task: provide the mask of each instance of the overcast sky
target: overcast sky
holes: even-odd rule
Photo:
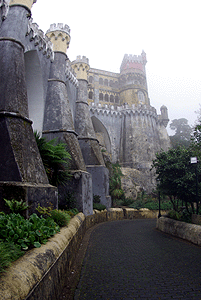
[[[106,0],[97,1],[87,0],[37,0],[32,9],[33,19],[45,33],[52,23],[63,23],[68,25],[71,29],[71,42],[67,54],[71,61],[75,59],[77,55],[84,55],[89,58],[90,67],[115,72],[119,72],[120,67],[124,54],[140,55],[143,50],[147,53],[147,62],[146,68],[149,96],[152,106],[156,107],[158,114],[162,105],[167,106],[170,120],[182,118],[187,118],[192,126],[197,118],[195,111],[197,111],[201,102],[201,50],[200,31],[201,27],[200,6],[200,0],[126,0],[122,1]]]

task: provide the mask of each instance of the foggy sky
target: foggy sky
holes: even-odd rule
[[[140,55],[143,49],[147,55],[147,61],[146,69],[149,95],[152,106],[156,108],[159,114],[161,105],[167,106],[170,120],[181,118],[185,118],[189,120],[189,124],[193,125],[198,116],[194,112],[199,109],[199,103],[201,103],[201,82],[200,78],[201,62],[200,54],[201,52],[201,44],[199,40],[201,24],[200,17],[200,2],[197,0],[188,1],[184,0],[125,0],[120,2],[112,0],[104,0],[100,1],[84,0],[71,1],[63,0],[37,0],[32,9],[32,15],[34,22],[38,23],[39,27],[45,32],[52,23],[64,23],[69,25],[71,29],[71,42],[67,54],[71,61],[75,59],[77,55],[84,55],[89,58],[90,67],[115,72],[119,72],[120,67],[124,54]]]

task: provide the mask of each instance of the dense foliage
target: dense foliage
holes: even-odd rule
[[[100,195],[93,195],[93,209],[95,209],[101,211],[106,209],[106,206],[100,203],[101,202],[101,198]]]
[[[63,185],[67,182],[70,176],[69,169],[69,164],[71,159],[71,155],[69,153],[66,149],[66,144],[62,143],[58,143],[56,139],[55,139],[48,141],[44,138],[40,136],[39,132],[34,132],[34,133],[39,151],[46,171],[50,184],[55,185],[53,186]]]
[[[121,186],[121,178],[123,175],[121,171],[121,168],[119,164],[117,162],[116,164],[112,164],[112,168],[110,176],[109,187],[110,193],[112,200],[112,204],[114,205],[116,201],[120,200],[121,199],[125,198],[124,192]]]
[[[44,218],[50,218],[52,219],[61,227],[67,226],[71,218],[70,214],[67,211],[63,210],[52,209],[51,207],[44,207],[38,206],[37,210],[40,215]]]
[[[201,176],[201,170],[200,165],[192,164],[190,162],[190,158],[195,156],[195,152],[193,147],[186,148],[179,146],[176,149],[172,148],[167,151],[168,152],[162,151],[156,154],[156,158],[153,162],[153,168],[155,168],[157,177],[158,184],[158,188],[163,194],[168,195],[172,203],[175,210],[178,210],[178,200],[182,200],[186,205],[187,210],[189,202],[193,210],[195,209],[193,204],[196,200],[196,168],[197,166],[198,178],[199,180]],[[198,191],[201,191],[201,183],[199,183]]]
[[[5,241],[9,243],[13,243],[19,245],[23,250],[27,250],[31,247],[40,247],[42,243],[46,243],[48,238],[60,231],[59,227],[51,217],[46,219],[42,217],[38,217],[36,214],[32,214],[28,220],[19,214],[11,213],[13,214],[6,214],[1,211],[0,218],[0,239]]]
[[[170,129],[175,131],[174,135],[170,136],[170,138],[173,148],[175,148],[178,146],[183,146],[187,147],[190,145],[191,141],[191,139],[192,129],[190,125],[188,125],[188,120],[184,118],[179,118],[181,119],[174,119],[170,124]]]
[[[0,240],[0,275],[4,272],[5,268],[9,267],[11,263],[12,262],[16,260],[24,254],[24,251],[22,251],[20,246],[11,242],[5,242],[4,240]]]

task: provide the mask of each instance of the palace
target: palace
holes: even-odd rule
[[[93,214],[93,195],[99,195],[102,202],[108,209],[111,205],[111,199],[109,195],[109,172],[106,166],[108,161],[113,163],[117,162],[121,165],[124,176],[122,183],[127,196],[134,196],[137,189],[143,189],[150,193],[155,185],[155,176],[150,170],[156,152],[168,149],[171,145],[166,129],[168,118],[167,107],[161,106],[161,115],[157,115],[156,109],[151,106],[147,88],[146,69],[146,55],[143,50],[140,56],[132,55],[124,55],[119,74],[93,68],[89,65],[89,59],[83,56],[77,56],[76,61],[70,61],[67,55],[67,50],[70,44],[70,29],[68,25],[61,24],[52,24],[45,35],[31,19],[31,9],[36,0],[0,0],[0,208],[3,208],[3,198],[10,199],[23,199],[29,206],[28,214],[34,212],[38,204],[46,206],[52,203],[54,207],[58,207],[58,193],[60,203],[65,202],[66,193],[74,193],[77,201],[76,207],[87,215]],[[41,132],[48,140],[55,138],[65,143],[72,157],[71,168],[72,178],[66,187],[54,187],[49,184],[33,134],[33,129]]]

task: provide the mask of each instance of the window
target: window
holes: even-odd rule
[[[105,94],[105,101],[108,102],[109,101],[109,97],[108,94]]]
[[[108,80],[106,78],[104,81],[104,85],[107,86],[108,86]]]
[[[138,99],[140,103],[144,103],[145,101],[145,97],[143,92],[142,91],[138,91]]]
[[[119,97],[117,96],[115,96],[115,103],[119,103]]]
[[[103,79],[101,78],[99,78],[99,84],[102,85],[103,85]]]
[[[90,91],[88,97],[90,98],[88,99],[93,99],[93,93],[94,92]]]
[[[93,83],[93,76],[90,76],[89,79],[89,83]]]
[[[114,81],[110,80],[109,85],[111,87],[113,87],[113,82]]]
[[[100,93],[99,96],[99,100],[102,101],[103,101],[103,93]]]
[[[114,102],[114,96],[112,95],[110,95],[110,102],[114,103],[112,102]]]

